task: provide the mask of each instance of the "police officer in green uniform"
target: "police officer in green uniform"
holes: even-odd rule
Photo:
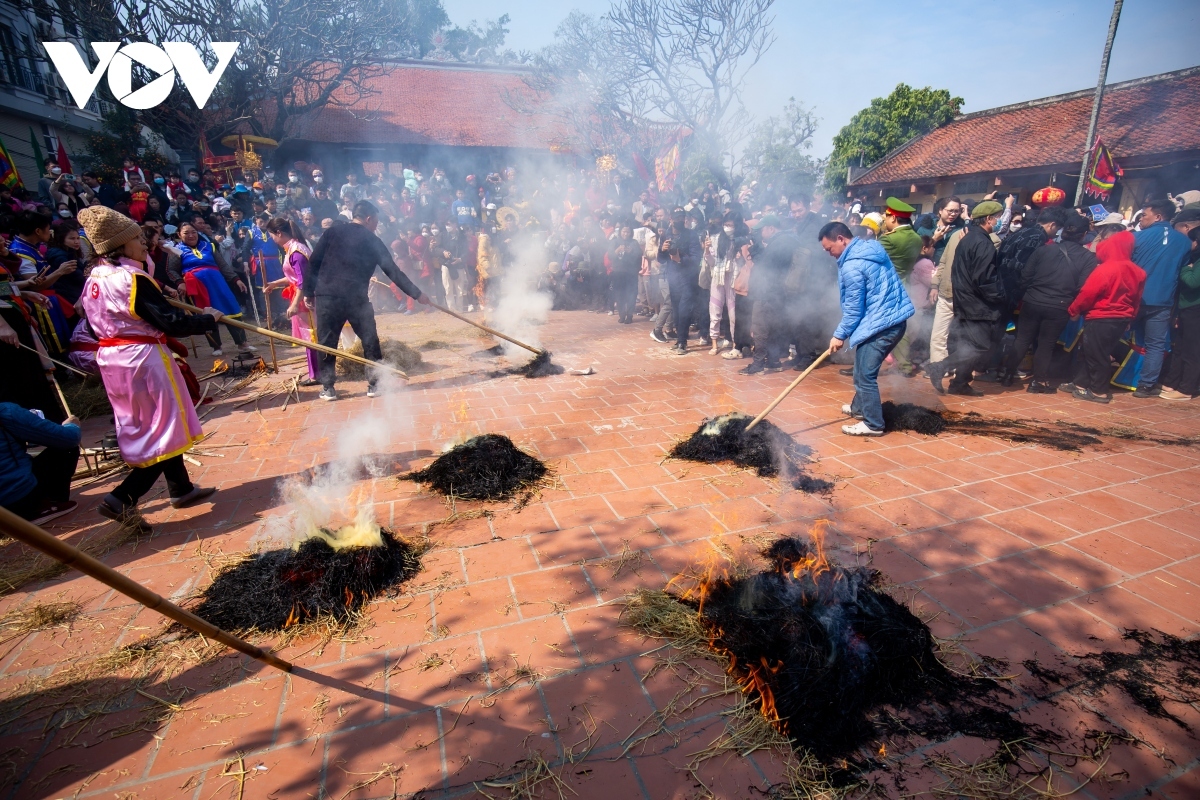
[[[894,197],[887,197],[879,241],[889,256],[903,285],[908,289],[910,277],[914,266],[920,257],[922,246],[921,236],[915,232],[911,224],[912,215],[915,211],[914,207]],[[893,350],[893,356],[901,372],[907,376],[912,376],[916,370],[909,357],[910,342],[907,333]]]

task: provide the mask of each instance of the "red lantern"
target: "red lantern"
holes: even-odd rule
[[[1033,204],[1038,207],[1055,206],[1062,204],[1066,198],[1066,193],[1063,189],[1052,186],[1048,186],[1034,192],[1031,199]]]

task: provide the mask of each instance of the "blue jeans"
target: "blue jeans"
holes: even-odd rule
[[[851,404],[852,413],[856,416],[860,415],[865,423],[873,430],[883,430],[884,426],[880,395],[877,380],[878,374],[885,359],[903,337],[907,326],[907,320],[876,333],[857,345],[855,356],[853,381],[856,392]]]
[[[1138,382],[1138,388],[1148,390],[1158,382],[1164,359],[1171,317],[1172,306],[1142,306],[1136,324],[1144,326],[1144,346],[1146,350]]]
[[[671,299],[677,332],[677,346],[686,347],[689,329],[698,309],[697,299],[699,294],[699,269],[685,266],[672,262],[667,262],[665,271]],[[701,336],[707,335],[702,329]]]

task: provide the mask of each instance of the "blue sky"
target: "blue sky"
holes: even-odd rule
[[[774,8],[776,43],[754,70],[744,98],[749,113],[758,119],[778,113],[790,96],[815,109],[821,121],[814,144],[814,155],[827,155],[836,131],[875,97],[887,95],[897,83],[948,89],[965,100],[964,111],[972,111],[1094,86],[1112,7],[1110,0],[1005,0],[1001,2],[860,2],[812,3],[802,0],[777,0]],[[1126,0],[1111,58],[1110,83],[1200,64],[1200,3],[1196,0]],[[599,14],[610,8],[609,0],[442,0],[451,19],[459,25],[510,14],[509,47],[535,50],[551,41],[557,24],[573,9]]]

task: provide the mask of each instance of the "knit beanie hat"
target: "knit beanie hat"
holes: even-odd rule
[[[117,250],[127,243],[142,235],[141,227],[132,219],[108,207],[97,205],[93,205],[79,211],[78,218],[84,229],[88,239],[98,254],[105,255]]]

